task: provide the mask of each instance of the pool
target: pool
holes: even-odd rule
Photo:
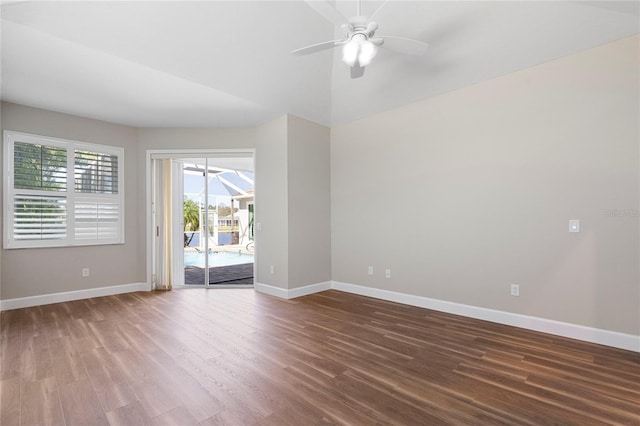
[[[217,252],[209,251],[209,267],[223,266],[253,263],[254,259],[253,255],[249,254],[242,254],[230,252]],[[196,251],[184,251],[184,266],[194,266],[204,268],[205,266],[205,253]]]

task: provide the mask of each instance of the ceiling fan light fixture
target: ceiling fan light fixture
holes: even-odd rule
[[[359,42],[354,36],[350,41],[343,46],[343,54],[342,58],[343,62],[350,66],[354,66],[356,61],[358,58],[358,52],[360,48],[359,46]]]
[[[360,66],[364,66],[368,65],[377,53],[377,48],[374,44],[370,42],[364,34],[355,34],[348,43],[343,46],[343,55],[342,60],[348,65],[352,67],[358,62]]]
[[[377,52],[377,48],[370,40],[366,40],[360,44],[360,53],[358,59],[360,66],[365,66],[370,64],[371,60],[376,56]]]

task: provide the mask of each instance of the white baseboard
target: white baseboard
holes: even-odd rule
[[[616,332],[552,320],[456,303],[363,286],[334,281],[332,283],[332,289],[375,298],[439,311],[493,322],[575,339],[637,352],[640,352],[640,336]]]
[[[326,282],[323,282],[292,289],[285,289],[267,284],[257,283],[254,284],[254,289],[260,292],[286,299],[290,299],[307,295],[331,289],[333,284],[330,280]]]
[[[288,294],[288,290],[278,287],[266,284],[259,283],[254,281],[254,289],[259,292],[274,296],[285,299],[289,299]]]
[[[64,292],[41,295],[19,298],[0,300],[0,311],[43,305],[104,296],[140,291],[150,291],[148,283],[135,283],[128,284],[95,288]]]
[[[557,321],[456,303],[352,284],[334,281],[328,281],[288,290],[267,284],[255,283],[255,290],[281,298],[290,299],[332,289],[375,298],[449,313],[527,329],[633,351],[640,352],[640,336],[616,332]],[[103,287],[4,300],[0,300],[0,311],[50,304],[83,299],[140,291],[150,291],[149,286],[146,282]]]
[[[326,282],[318,283],[297,288],[291,289],[288,292],[289,298],[294,298],[303,296],[323,291],[332,289],[332,284],[331,280]]]

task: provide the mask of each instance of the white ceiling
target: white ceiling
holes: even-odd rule
[[[382,48],[361,79],[350,80],[348,67],[342,63],[337,49],[302,57],[290,55],[289,51],[306,45],[341,37],[342,33],[302,1],[235,1],[157,2],[55,2],[6,1],[2,6],[1,37],[2,57],[1,92],[2,100],[139,127],[228,127],[255,126],[288,112],[327,125],[344,123],[411,102],[483,81],[638,33],[640,29],[640,2],[516,1],[389,1],[375,17],[380,26],[377,33],[418,39],[431,44],[426,57],[407,57]],[[337,7],[348,17],[356,14],[356,1],[337,1]],[[382,1],[364,1],[362,7],[364,16],[376,9]]]

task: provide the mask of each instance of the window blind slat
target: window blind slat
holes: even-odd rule
[[[89,200],[79,201],[75,203],[75,238],[80,240],[85,239],[107,239],[116,238],[120,229],[119,216],[119,207],[118,203],[106,200],[94,199],[96,200]]]
[[[74,174],[76,191],[81,193],[108,194],[117,194],[118,190],[118,156],[83,150],[75,150],[75,167]]]
[[[13,210],[13,237],[17,240],[34,240],[57,239],[66,239],[67,218],[66,198],[62,197],[49,197],[43,196],[39,197],[31,195],[27,197],[16,195],[14,197]]]
[[[14,145],[13,171],[14,169],[14,187],[17,189],[34,189],[52,191],[65,191],[67,183],[67,150],[63,148],[51,146],[21,142],[16,142]]]

